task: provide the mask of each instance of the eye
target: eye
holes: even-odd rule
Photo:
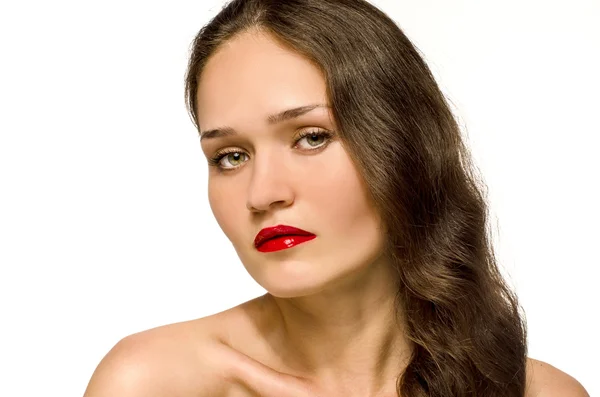
[[[323,130],[316,130],[312,131],[308,131],[301,133],[299,137],[296,141],[296,145],[303,141],[307,142],[308,146],[304,146],[302,149],[313,150],[322,146],[326,144],[331,138],[333,134],[327,131]]]
[[[241,165],[245,161],[242,161],[243,156],[248,157],[246,153],[240,151],[234,150],[227,151],[218,153],[213,157],[208,160],[210,165],[215,166],[219,168],[224,170],[228,170],[236,168]],[[225,164],[229,162],[229,165]]]

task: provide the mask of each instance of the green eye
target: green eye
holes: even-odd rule
[[[233,165],[239,165],[236,163],[240,161],[242,157],[242,153],[238,152],[233,152],[235,153],[230,153],[225,156],[225,158]]]
[[[312,146],[318,146],[321,142],[325,138],[324,135],[314,134],[309,135],[311,136],[307,136],[307,142]]]
[[[237,167],[243,163],[242,157],[248,154],[238,151],[231,150],[233,151],[223,153],[219,153],[212,158],[209,159],[209,165],[215,166],[221,169],[227,170],[232,169]],[[224,159],[227,162],[229,162],[230,166],[223,165]]]
[[[330,140],[333,134],[324,130],[319,130],[315,131],[309,131],[302,133],[296,141],[296,146],[304,139],[308,144],[308,148],[305,149],[311,150],[311,148],[317,148],[322,146]]]

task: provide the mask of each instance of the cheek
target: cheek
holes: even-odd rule
[[[327,166],[322,168],[322,172],[319,176],[319,182],[314,188],[314,202],[319,203],[322,209],[319,213],[323,220],[322,225],[334,235],[344,236],[348,243],[358,241],[372,241],[378,239],[380,223],[379,218],[369,198],[366,187],[362,182],[360,174],[346,153],[342,152],[337,154]]]
[[[217,222],[224,233],[231,241],[233,237],[232,234],[236,229],[235,225],[238,225],[237,230],[240,230],[239,226],[242,214],[240,212],[240,204],[242,209],[245,209],[244,203],[237,202],[244,199],[239,195],[234,195],[235,189],[230,189],[225,182],[221,181],[219,182],[209,181],[208,192],[209,205]]]
[[[342,151],[330,158],[327,165],[321,168],[317,181],[311,188],[311,202],[318,204],[314,209],[318,212],[317,219],[321,230],[328,235],[328,241],[335,246],[338,253],[342,252],[351,257],[358,257],[374,255],[381,250],[383,242],[380,219],[368,195],[367,188],[363,183],[359,173],[346,153]],[[368,260],[367,256],[363,259]]]

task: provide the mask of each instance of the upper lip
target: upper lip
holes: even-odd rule
[[[309,236],[314,234],[298,228],[286,225],[280,225],[282,224],[271,227],[263,228],[256,236],[254,242],[255,247],[257,247],[267,240],[276,237],[286,235],[304,235]]]

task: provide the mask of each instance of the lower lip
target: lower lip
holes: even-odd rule
[[[314,239],[316,235],[305,236],[299,235],[287,235],[271,239],[266,241],[256,248],[261,252],[272,252],[281,250],[291,248],[297,245]]]

